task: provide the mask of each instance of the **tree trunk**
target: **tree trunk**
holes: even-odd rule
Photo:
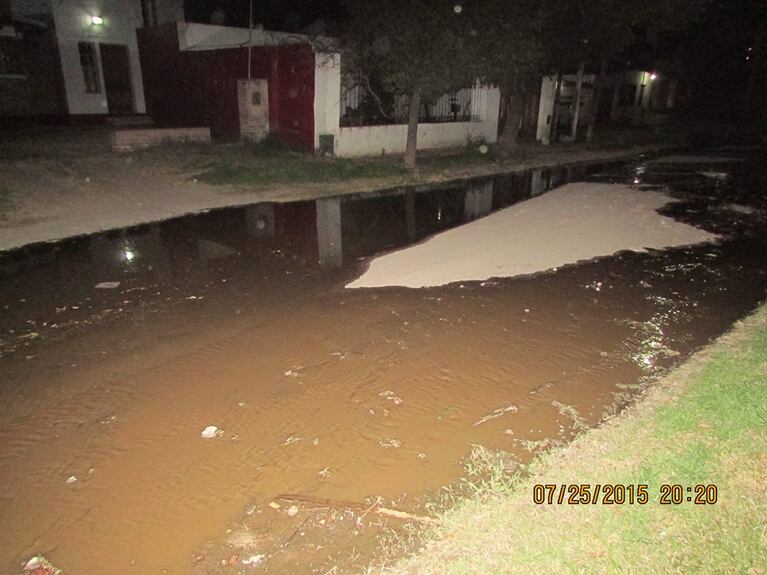
[[[607,60],[601,60],[600,69],[594,83],[593,92],[592,104],[586,135],[586,141],[590,142],[593,140],[595,125],[597,121],[599,106],[601,98],[603,86],[607,68]]]
[[[553,110],[552,111],[552,122],[550,128],[549,144],[555,144],[558,138],[559,106],[562,80],[562,74],[558,71],[556,79]]]
[[[508,152],[513,151],[517,144],[521,120],[524,110],[525,95],[521,93],[514,93],[509,95],[508,99],[507,118],[504,128],[499,137],[499,144],[502,150]]]
[[[404,163],[407,169],[414,169],[416,165],[417,133],[418,127],[418,121],[420,106],[420,91],[416,90],[410,95],[409,102],[409,113],[407,135]]]
[[[575,95],[574,110],[572,118],[571,132],[570,137],[572,142],[576,142],[579,118],[580,112],[583,80],[584,64],[582,61],[578,68],[576,83],[576,90]]]

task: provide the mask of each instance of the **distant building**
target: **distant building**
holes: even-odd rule
[[[579,129],[587,126],[596,105],[596,122],[603,125],[607,124],[640,126],[663,124],[670,120],[671,112],[679,105],[680,88],[678,79],[671,74],[644,70],[626,70],[607,75],[604,80],[598,102],[594,102],[596,74],[583,74],[578,124]],[[559,133],[569,133],[574,111],[577,78],[575,74],[562,75],[558,100],[556,96],[556,78],[544,77],[541,84],[536,139],[548,143],[551,132],[551,123],[556,118]]]
[[[164,18],[176,19],[183,14],[180,3],[176,8],[171,0],[163,0],[160,6],[151,0],[20,0],[3,0],[0,16],[0,116],[10,117],[31,116],[67,117],[71,120],[94,119],[98,116],[140,114],[145,112],[144,90],[135,29],[142,27],[147,20],[153,24]]]
[[[17,118],[42,115],[51,116],[59,116],[65,112],[65,101],[58,48],[54,32],[52,18],[46,14],[22,16],[12,14],[10,0],[5,0],[0,12],[0,118]]]

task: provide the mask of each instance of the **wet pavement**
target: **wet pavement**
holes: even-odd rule
[[[404,189],[287,204],[268,203],[199,215],[0,254],[0,552],[0,571],[14,573],[22,561],[39,552],[70,573],[319,572],[365,566],[380,535],[403,521],[380,516],[375,505],[426,515],[428,498],[463,475],[463,462],[475,445],[504,452],[507,460],[521,463],[619,411],[646,385],[756,307],[767,292],[767,180],[762,149],[706,150],[726,162],[691,161],[579,166],[462,182],[436,189]],[[580,180],[629,183],[641,189],[666,189],[675,199],[662,213],[724,236],[718,243],[642,253],[626,252],[528,277],[457,283],[430,289],[393,288],[346,290],[343,286],[361,273],[369,256],[412,243],[565,183]],[[203,439],[200,433],[209,424],[219,428],[215,438]]]

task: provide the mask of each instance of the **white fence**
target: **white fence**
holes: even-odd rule
[[[370,126],[341,127],[340,122],[343,100],[341,89],[340,55],[331,56],[317,54],[315,68],[315,148],[319,148],[320,135],[332,135],[334,139],[334,154],[344,157],[401,153],[405,151],[407,128],[406,124],[394,124]],[[499,91],[495,88],[479,86],[467,90],[471,93],[471,115],[475,121],[460,121],[420,123],[418,130],[418,149],[460,146],[473,139],[482,138],[489,143],[496,142],[500,101]]]

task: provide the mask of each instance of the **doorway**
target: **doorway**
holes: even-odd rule
[[[109,113],[115,115],[133,114],[134,110],[133,95],[131,81],[128,46],[119,44],[100,44],[100,50],[107,101]]]

